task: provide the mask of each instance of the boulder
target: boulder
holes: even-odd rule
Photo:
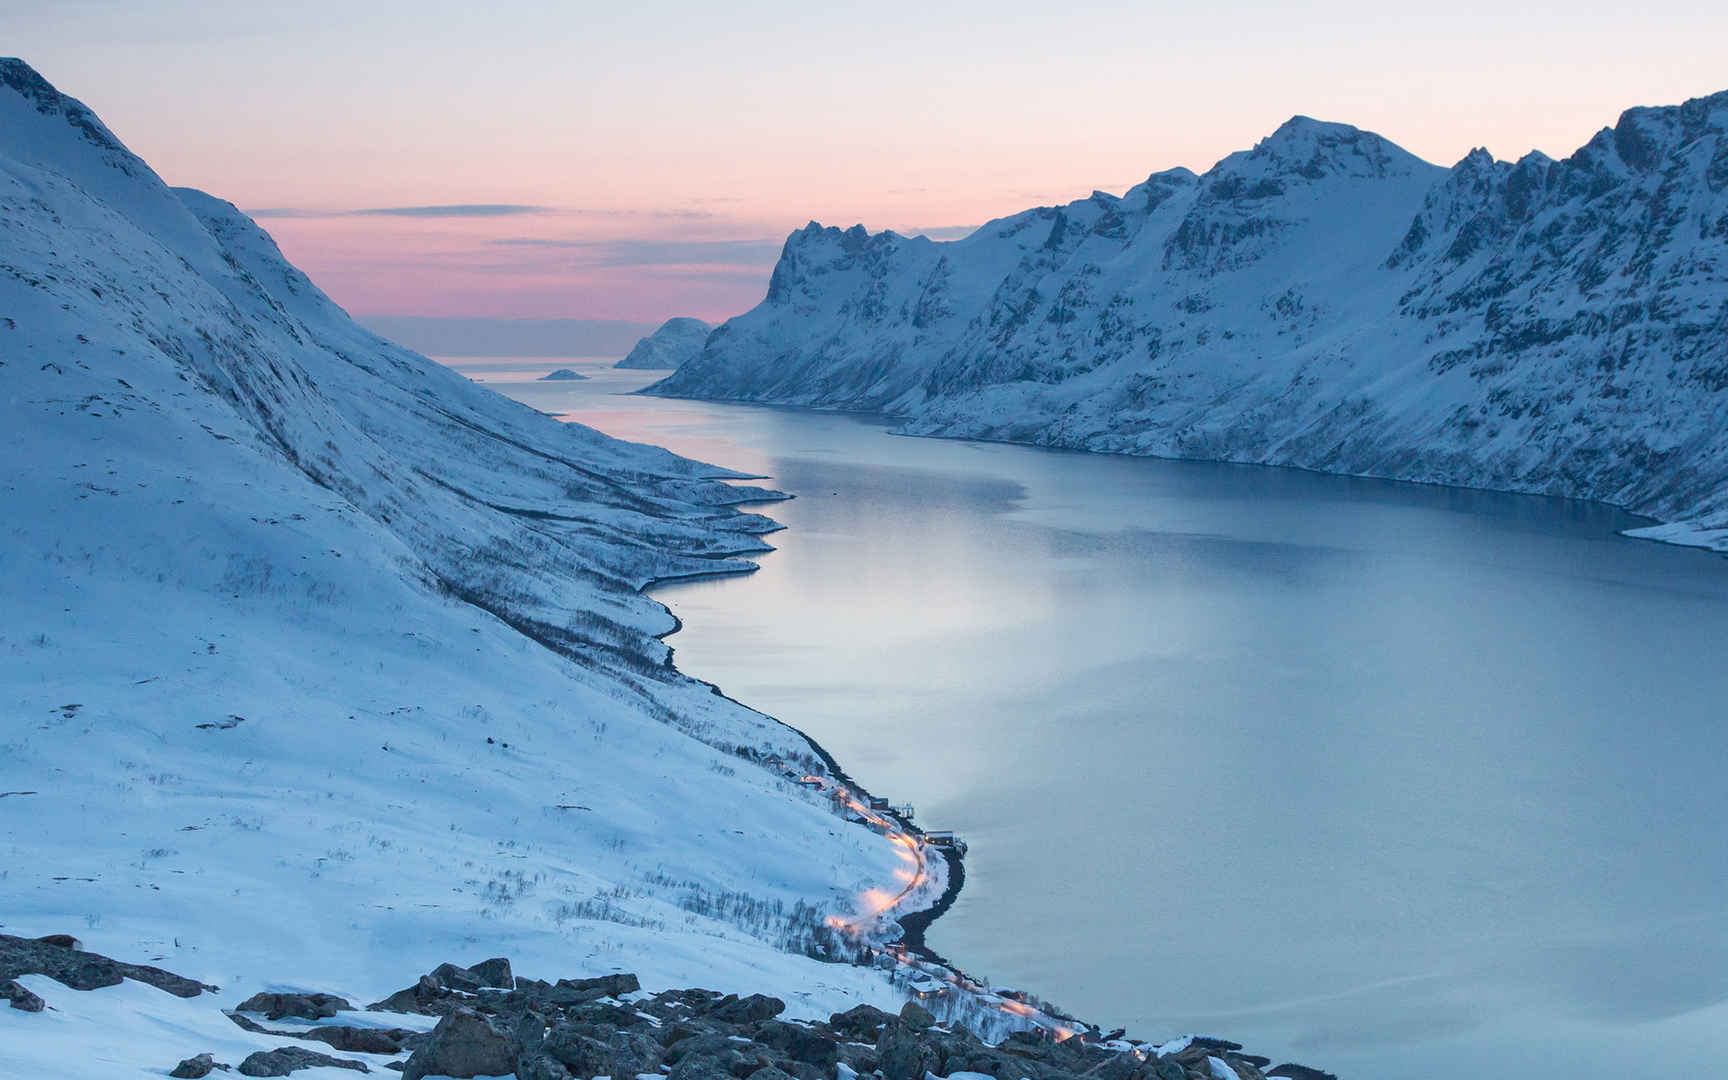
[[[878,1041],[878,1067],[884,1080],[924,1080],[925,1074],[939,1069],[941,1064],[938,1053],[919,1036],[920,1031],[902,1023],[895,1023],[886,1027]]]
[[[903,1006],[899,1015],[901,1021],[910,1027],[921,1030],[933,1026],[936,1022],[933,1014],[915,1002],[908,1001]]]
[[[213,1054],[206,1052],[183,1060],[170,1072],[169,1076],[178,1080],[197,1080],[206,1076],[214,1070],[229,1071],[231,1066],[215,1062]]]
[[[785,1010],[785,1003],[781,999],[759,994],[754,994],[741,999],[730,995],[714,1005],[708,1014],[711,1019],[725,1023],[752,1025],[776,1017]]]
[[[320,1025],[305,1031],[287,1033],[296,1038],[322,1042],[339,1051],[379,1054],[396,1054],[403,1051],[405,1041],[413,1039],[417,1033],[404,1029],[364,1028],[334,1025]]]
[[[155,967],[125,963],[76,948],[77,940],[67,935],[52,935],[46,939],[32,939],[0,934],[0,985],[26,974],[42,974],[76,990],[91,990],[118,985],[127,978],[148,984],[180,997],[191,998],[212,987]]]
[[[509,960],[505,958],[492,958],[471,966],[467,970],[483,987],[514,988],[514,979]]]
[[[867,1004],[862,1004],[844,1012],[831,1014],[828,1025],[840,1038],[871,1042],[875,1041],[883,1025],[893,1019],[890,1014]]]
[[[425,1044],[411,1055],[404,1068],[403,1080],[416,1080],[429,1075],[463,1078],[507,1075],[515,1071],[517,1056],[506,1033],[498,1028],[492,1020],[466,1008],[457,1008],[444,1015]]]
[[[451,991],[434,974],[422,975],[415,986],[395,992],[385,999],[367,1006],[368,1011],[385,1011],[431,1015],[439,1015],[449,1011],[447,1001],[451,996]]]
[[[571,1074],[564,1066],[543,1053],[532,1053],[519,1057],[516,1068],[516,1080],[571,1080]]]
[[[603,997],[615,997],[640,990],[640,981],[634,973],[621,973],[591,978],[574,980],[564,979],[557,980],[557,988],[570,992],[582,994],[594,993],[594,998]]]
[[[754,1031],[754,1041],[793,1061],[805,1063],[826,1071],[832,1071],[838,1057],[836,1044],[833,1039],[808,1028],[778,1020],[768,1020],[759,1024]]]
[[[370,1071],[366,1063],[356,1060],[339,1058],[297,1047],[284,1047],[273,1050],[255,1052],[244,1059],[238,1068],[239,1074],[250,1077],[285,1077],[298,1070],[316,1067],[335,1067],[366,1073]]]
[[[29,1012],[42,1012],[46,1005],[41,997],[14,980],[9,980],[0,984],[0,997],[9,1001],[11,1008]]]
[[[291,1017],[315,1020],[334,1017],[338,1011],[352,1010],[353,1006],[343,998],[323,993],[276,993],[260,992],[247,999],[237,1007],[237,1011],[265,1013],[266,1019],[273,1021]]]

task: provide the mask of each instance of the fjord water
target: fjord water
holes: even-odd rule
[[[1578,502],[1330,477],[1286,470],[1120,458],[894,436],[872,418],[620,396],[654,376],[581,364],[587,383],[528,383],[507,363],[454,362],[529,403],[623,436],[768,477],[798,498],[765,510],[787,526],[755,575],[655,588],[685,625],[671,640],[680,668],[812,734],[870,790],[915,804],[922,824],[956,829],[972,844],[963,896],[930,933],[930,945],[972,972],[1036,990],[1085,1018],[1148,1038],[1208,1031],[1355,1078],[1497,1075],[1592,1077],[1677,1069],[1728,1058],[1728,784],[1728,559],[1617,536],[1641,519]]]

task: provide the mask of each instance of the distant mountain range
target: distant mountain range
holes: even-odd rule
[[[674,317],[666,321],[650,335],[640,339],[625,358],[616,364],[616,368],[639,369],[674,369],[701,353],[704,344],[713,327],[709,323],[691,317]]]
[[[790,235],[761,305],[717,328],[699,355],[646,392],[662,395],[876,410],[901,418],[910,433],[1006,440],[1107,452],[1292,465],[1332,472],[1601,499],[1671,523],[1641,534],[1728,550],[1728,91],[1673,107],[1631,109],[1564,161],[1533,152],[1514,164],[1476,150],[1450,169],[1428,164],[1373,133],[1299,117],[1199,176],[1183,168],[1157,173],[1119,197],[1104,193],[999,219],[952,243],[812,224]]]

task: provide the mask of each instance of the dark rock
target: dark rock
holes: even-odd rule
[[[1172,1056],[1159,1059],[1156,1065],[1155,1074],[1159,1080],[1186,1080],[1187,1073],[1183,1066],[1175,1062]]]
[[[607,1074],[613,1077],[631,1078],[643,1073],[651,1073],[657,1071],[662,1058],[661,1046],[649,1035],[628,1031],[620,1031],[614,1033],[607,1041],[610,1057]]]
[[[747,1080],[793,1080],[790,1074],[774,1066],[768,1066],[759,1069],[749,1075]]]
[[[781,999],[759,994],[754,994],[741,999],[730,996],[722,1000],[711,1009],[709,1016],[716,1021],[738,1024],[753,1024],[778,1016],[785,1008],[785,1004]]]
[[[879,1058],[874,1046],[865,1046],[854,1043],[842,1043],[836,1046],[838,1060],[862,1075],[874,1072],[878,1068]]]
[[[840,1038],[874,1042],[882,1026],[892,1019],[890,1014],[867,1004],[862,1004],[844,1012],[831,1014],[828,1025]]]
[[[579,993],[585,993],[598,990],[600,997],[615,997],[640,990],[640,981],[634,973],[622,973],[578,980],[559,979],[556,987]]]
[[[255,1033],[276,1034],[276,1032],[234,1011],[229,1011],[224,1013],[231,1021],[244,1030]]]
[[[681,1040],[666,1051],[665,1062],[671,1066],[668,1080],[714,1080],[725,1077],[746,1077],[761,1067],[757,1055],[744,1053],[744,1049],[756,1049],[749,1044],[736,1042],[727,1036],[716,1032],[709,1032]]]
[[[485,984],[467,968],[457,966],[451,963],[442,963],[431,972],[430,976],[438,981],[442,986],[452,990],[457,990],[471,993],[480,989]]]
[[[148,984],[180,997],[191,998],[212,987],[155,967],[125,963],[94,953],[86,952],[57,942],[71,939],[65,935],[53,935],[53,940],[29,939],[0,933],[0,985],[27,974],[42,974],[76,990],[91,990],[117,985],[127,978]]]
[[[834,1040],[808,1028],[778,1020],[767,1020],[758,1025],[754,1033],[754,1041],[768,1047],[793,1061],[806,1063],[832,1072],[838,1056]]]
[[[571,1080],[571,1074],[562,1064],[542,1053],[535,1053],[519,1057],[515,1075],[517,1080]]]
[[[334,1017],[338,1011],[352,1010],[352,1005],[344,999],[333,995],[321,993],[261,993],[252,996],[238,1006],[236,1011],[264,1013],[267,1019],[273,1021],[291,1017],[313,1020]]]
[[[1293,1063],[1283,1063],[1266,1072],[1267,1077],[1282,1077],[1288,1080],[1337,1080],[1336,1075],[1328,1072]]]
[[[212,1054],[207,1052],[182,1060],[168,1076],[182,1080],[196,1080],[206,1076],[214,1070],[229,1071],[232,1066],[216,1063]]]
[[[483,986],[510,989],[514,987],[514,979],[509,960],[505,958],[492,958],[470,967],[467,971]]]
[[[736,1049],[740,1045],[724,1034],[708,1031],[685,1038],[671,1045],[665,1052],[664,1059],[668,1064],[676,1065],[691,1056],[717,1056]]]
[[[940,1067],[940,1057],[927,1042],[919,1038],[919,1031],[901,1023],[896,1023],[886,1027],[878,1041],[878,1067],[884,1080],[923,1080],[925,1074]]]
[[[370,1071],[366,1064],[356,1060],[339,1058],[297,1047],[284,1047],[269,1051],[259,1051],[248,1056],[237,1069],[241,1075],[252,1077],[286,1077],[296,1070],[317,1067],[337,1067],[365,1073]]]
[[[1225,1059],[1228,1063],[1235,1064],[1239,1061],[1251,1065],[1258,1069],[1262,1069],[1271,1064],[1271,1059],[1260,1055],[1234,1052],[1226,1052]]]
[[[936,1024],[934,1015],[915,1002],[908,1001],[903,1006],[899,1015],[901,1021],[911,1027],[918,1029],[928,1028]]]
[[[415,986],[395,992],[385,999],[367,1006],[368,1011],[385,1011],[437,1015],[451,1011],[447,1003],[452,993],[435,975],[422,975]]]
[[[542,1047],[545,1054],[571,1071],[573,1075],[588,1077],[607,1073],[609,1049],[606,1043],[582,1028],[587,1026],[565,1022],[553,1026],[545,1036]]]
[[[660,1028],[660,1041],[663,1046],[670,1047],[681,1041],[703,1033],[703,1029],[692,1024],[680,1021]]]
[[[430,1040],[410,1057],[404,1069],[404,1080],[417,1080],[428,1075],[468,1078],[479,1076],[502,1076],[515,1072],[517,1055],[511,1047],[509,1037],[490,1020],[467,1008],[458,1008],[444,1015],[432,1033]]]
[[[82,950],[82,942],[74,936],[67,934],[53,934],[40,937],[33,940],[41,944],[74,950]]]
[[[1192,1037],[1191,1046],[1203,1048],[1214,1051],[1239,1051],[1243,1049],[1242,1044],[1228,1040],[1214,1037],[1196,1035]]]
[[[334,1025],[319,1025],[303,1032],[288,1033],[294,1037],[310,1041],[322,1042],[339,1051],[381,1054],[396,1054],[405,1050],[404,1041],[413,1038],[416,1033],[405,1029],[362,1028]]]
[[[9,980],[0,984],[0,998],[8,999],[11,1008],[29,1012],[42,1012],[46,1005],[41,997],[15,981]]]

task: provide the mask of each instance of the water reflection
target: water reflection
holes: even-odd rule
[[[1355,1076],[1424,1078],[1452,1071],[1578,1077],[1672,1068],[1728,1056],[1728,918],[1724,914],[1728,667],[1728,562],[1616,536],[1636,520],[1598,505],[1244,467],[1158,462],[896,437],[862,418],[613,396],[644,378],[596,370],[592,382],[509,391],[617,434],[761,474],[799,497],[768,511],[787,526],[757,575],[657,589],[686,625],[672,640],[681,667],[813,733],[871,788],[917,803],[922,821],[959,830],[971,841],[968,889],[930,941],[975,972],[1034,987],[1083,1015],[1149,1035],[1208,1029]]]

